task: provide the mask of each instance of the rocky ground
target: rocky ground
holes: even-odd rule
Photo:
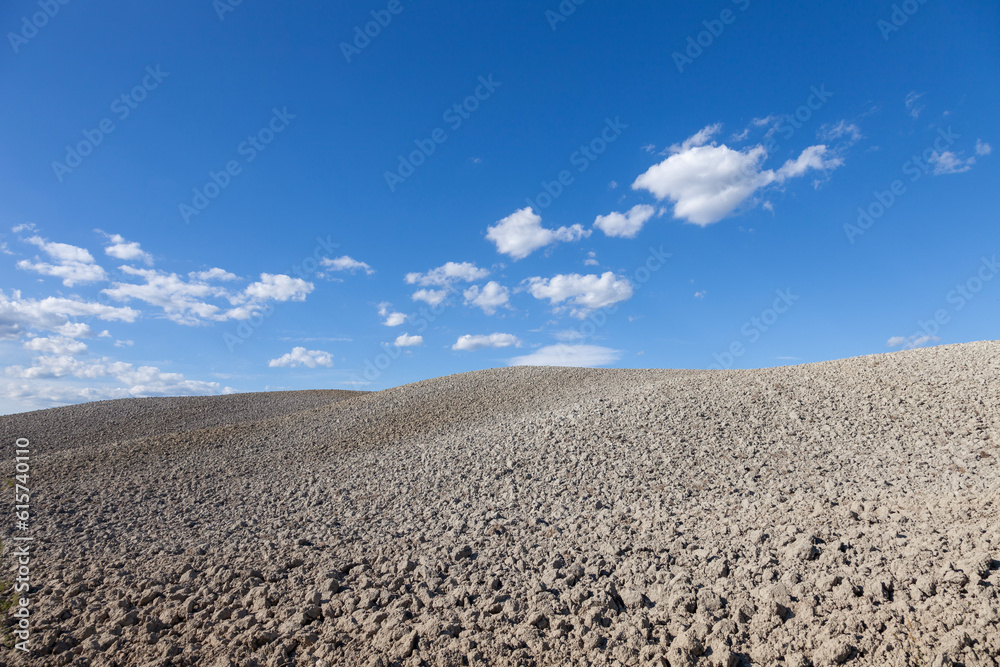
[[[26,436],[32,441],[31,658],[3,648],[0,662],[12,665],[671,665],[963,665],[1000,666],[1000,500],[1000,343],[985,341],[764,371],[699,371],[508,368],[446,377],[375,393],[311,392],[149,402],[116,401],[1,418],[5,444]],[[4,522],[4,572],[12,572],[11,522]]]

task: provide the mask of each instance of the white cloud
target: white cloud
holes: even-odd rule
[[[24,349],[48,354],[63,355],[76,355],[81,354],[87,351],[87,345],[81,341],[76,340],[65,336],[58,336],[54,337],[38,337],[30,338],[23,343]]]
[[[628,300],[633,294],[633,286],[626,278],[616,276],[609,271],[599,276],[593,274],[587,275],[574,274],[558,275],[548,279],[538,277],[528,278],[528,290],[536,299],[548,299],[553,306],[567,301],[571,307],[571,314],[582,318],[595,309],[605,307],[618,302]]]
[[[486,314],[491,315],[495,313],[498,308],[506,306],[509,302],[509,289],[494,281],[490,281],[481,288],[475,285],[471,286],[463,292],[466,305],[472,305],[481,308]]]
[[[113,345],[120,348],[131,347],[134,345],[134,341],[129,339],[124,340],[116,340]]]
[[[191,272],[187,275],[194,280],[207,282],[212,280],[227,281],[237,280],[239,276],[219,268],[215,267],[208,270],[196,272]]]
[[[530,354],[511,358],[508,363],[512,366],[557,366],[580,367],[596,367],[608,365],[618,360],[621,356],[621,351],[601,346],[581,344],[577,345],[558,344],[543,347]]]
[[[262,301],[271,300],[282,302],[287,301],[304,301],[307,295],[313,291],[314,287],[313,283],[304,280],[300,278],[293,278],[288,275],[261,273],[259,282],[252,283],[244,291],[244,295],[249,298]]]
[[[953,174],[962,173],[970,170],[976,161],[975,157],[970,157],[965,160],[949,150],[941,153],[935,151],[928,160],[934,167],[933,173],[936,175]]]
[[[220,388],[218,383],[186,379],[182,374],[165,372],[154,366],[135,367],[132,363],[120,362],[107,358],[85,361],[67,355],[37,356],[30,367],[12,366],[5,369],[6,376],[22,381],[0,383],[0,398],[11,404],[28,409],[115,398],[174,395],[201,395],[233,392],[231,388]],[[86,380],[87,384],[81,385],[67,378]]]
[[[120,301],[139,300],[161,308],[169,319],[179,324],[192,325],[198,324],[205,320],[215,320],[226,319],[220,312],[219,307],[205,302],[205,298],[225,296],[226,292],[222,289],[203,282],[186,281],[175,273],[168,273],[153,269],[141,269],[123,265],[120,269],[123,273],[136,276],[145,280],[144,284],[119,282],[114,282],[112,286],[102,291],[110,297]]]
[[[474,351],[487,348],[521,347],[521,341],[515,336],[511,334],[501,333],[494,333],[489,335],[462,335],[452,347],[453,350]]]
[[[643,226],[656,212],[655,207],[648,205],[637,205],[625,213],[613,212],[607,215],[598,215],[594,223],[595,227],[602,230],[607,236],[627,238],[634,238],[641,230]]]
[[[18,269],[34,271],[41,274],[61,278],[65,286],[71,287],[78,283],[84,283],[105,280],[107,276],[105,270],[95,263],[93,256],[86,249],[68,244],[52,242],[48,242],[38,236],[33,236],[24,241],[37,246],[49,256],[55,263],[43,262],[36,257],[34,262],[27,260],[21,260],[17,265]]]
[[[675,154],[689,151],[692,148],[702,146],[708,143],[712,138],[718,134],[722,126],[721,122],[707,126],[690,137],[680,144],[674,144],[669,147],[669,152]]]
[[[382,324],[389,327],[396,327],[406,322],[407,315],[401,312],[395,312],[391,311],[391,304],[387,302],[383,302],[378,305],[378,312],[379,316],[385,318]]]
[[[411,298],[416,301],[422,301],[432,306],[436,306],[443,302],[448,297],[448,290],[444,289],[439,290],[425,289],[421,289],[414,293]]]
[[[147,265],[153,265],[153,258],[151,254],[142,250],[139,243],[126,241],[120,234],[105,234],[110,242],[105,248],[105,253],[110,256],[125,261],[141,261]]]
[[[703,290],[702,290],[694,292],[694,297],[696,298],[703,299],[707,295],[707,291]]]
[[[394,344],[399,347],[407,347],[418,346],[423,343],[423,337],[419,335],[414,335],[402,334],[395,339]]]
[[[52,332],[65,337],[74,338],[94,335],[88,324],[80,322],[74,322],[69,318],[84,317],[94,317],[106,321],[134,322],[139,315],[139,311],[126,307],[115,307],[97,303],[57,297],[48,297],[42,300],[24,299],[19,291],[14,290],[10,298],[0,290],[0,339],[20,338],[30,329]]]
[[[335,271],[349,271],[353,273],[359,270],[361,270],[370,275],[375,273],[371,266],[364,262],[355,259],[349,256],[345,255],[340,257],[331,259],[325,257],[321,259],[320,264]]]
[[[597,256],[595,251],[589,251],[587,257],[584,261],[584,266],[599,266],[599,262],[596,258]]]
[[[801,176],[810,170],[828,170],[841,166],[842,160],[831,153],[825,145],[809,146],[797,158],[788,160],[777,171],[761,168],[761,164],[767,157],[767,150],[762,144],[735,151],[724,144],[694,145],[709,138],[714,132],[706,134],[704,130],[680,145],[680,150],[661,162],[651,167],[636,179],[631,188],[647,190],[659,200],[670,199],[674,204],[674,216],[702,226],[717,222],[732,213],[756,192],[769,185],[782,183],[787,179]]]
[[[887,342],[887,347],[900,347],[904,350],[912,349],[928,343],[940,341],[939,337],[934,336],[914,334],[908,337],[895,336],[890,338]]]
[[[487,229],[486,238],[495,244],[499,253],[506,254],[516,260],[523,259],[539,248],[558,242],[572,242],[589,236],[591,232],[578,224],[553,230],[541,227],[541,217],[533,212],[532,208],[528,207],[516,211]]]
[[[287,367],[291,368],[304,366],[310,368],[315,368],[319,366],[328,367],[332,367],[334,364],[331,353],[319,350],[309,350],[304,347],[296,346],[290,352],[283,355],[268,362],[268,367]]]
[[[987,143],[982,141],[981,139],[977,139],[975,150],[977,156],[983,156],[990,155],[992,151],[991,145]]]
[[[406,322],[407,317],[406,314],[399,312],[392,312],[387,315],[383,323],[385,326],[392,327],[399,326]]]
[[[426,273],[413,272],[406,274],[405,279],[406,284],[417,284],[421,286],[432,286],[447,287],[456,282],[470,282],[484,278],[489,275],[490,271],[476,267],[474,263],[466,262],[459,263],[453,262],[449,262]]]
[[[912,91],[905,97],[905,105],[908,112],[913,118],[918,118],[920,114],[925,107],[924,105],[919,104],[919,99],[925,94]]]

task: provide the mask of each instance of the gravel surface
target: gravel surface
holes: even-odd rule
[[[258,394],[243,404],[188,398],[175,424],[212,426],[164,434],[161,410],[155,437],[135,438],[147,427],[134,425],[121,443],[95,415],[85,423],[83,406],[32,413],[3,421],[5,442],[35,432],[32,460],[32,658],[0,652],[11,665],[559,665],[957,665],[1000,666],[1000,496],[1000,342],[982,342],[768,370],[701,371],[510,368],[455,375],[374,393],[310,396]],[[140,401],[104,403],[129,424],[149,418]],[[4,528],[5,564],[10,564],[10,527]],[[73,434],[74,442],[55,442],[55,434]],[[237,419],[225,411],[245,406]]]

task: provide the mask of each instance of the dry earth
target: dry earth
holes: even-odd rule
[[[446,377],[375,393],[315,392],[109,402],[0,417],[4,443],[31,439],[33,537],[30,658],[4,648],[0,663],[34,665],[694,665],[1000,665],[1000,501],[1000,342],[982,342],[769,370],[701,371],[508,368]],[[4,522],[3,572],[12,571],[11,524]]]

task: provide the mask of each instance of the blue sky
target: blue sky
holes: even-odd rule
[[[691,3],[507,2],[302,2],[292,7],[224,0],[140,6],[130,2],[15,1],[0,7],[2,100],[0,122],[0,411],[11,412],[104,398],[311,388],[378,389],[451,373],[524,363],[646,368],[747,368],[811,362],[920,346],[995,338],[1000,303],[997,166],[1000,53],[1000,11],[994,2],[814,2],[773,8],[754,0]]]

